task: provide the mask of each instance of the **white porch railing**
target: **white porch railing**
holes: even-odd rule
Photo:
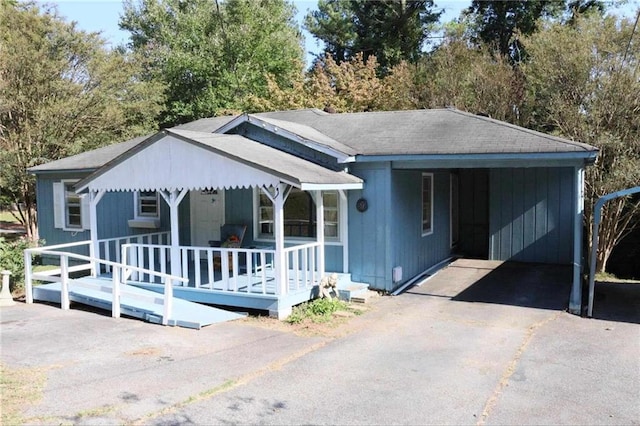
[[[181,276],[189,281],[194,288],[213,291],[243,292],[250,294],[282,294],[282,289],[287,292],[313,287],[321,279],[321,272],[317,270],[319,243],[310,243],[286,248],[283,253],[285,268],[284,278],[287,285],[283,286],[276,285],[276,250],[261,248],[231,248],[180,246]],[[164,274],[171,270],[169,261],[172,246],[167,245],[145,244],[132,244],[123,244],[123,263],[138,267],[158,270]],[[131,280],[150,281],[151,276],[143,272],[131,274]]]
[[[117,263],[121,263],[121,247],[125,244],[143,244],[166,245],[170,244],[170,231],[165,231],[163,232],[159,232],[143,234],[132,235],[114,238],[104,239],[98,240],[98,253],[96,253],[96,257],[109,261],[114,261]],[[110,266],[108,264],[104,264],[104,270],[107,274],[111,272]]]
[[[296,289],[312,287],[318,284],[324,274],[324,271],[319,271],[317,267],[318,263],[318,253],[321,248],[321,244],[316,242],[284,248],[285,264],[285,280],[289,285],[290,288]]]
[[[121,309],[120,305],[122,292],[121,284],[126,282],[126,275],[132,271],[160,277],[165,282],[163,300],[163,315],[162,324],[167,325],[172,313],[173,287],[173,281],[187,281],[183,278],[137,267],[129,266],[106,260],[59,250],[83,246],[90,246],[91,241],[80,242],[37,248],[28,249],[24,251],[25,269],[25,283],[26,303],[33,303],[33,280],[38,280],[46,282],[61,282],[61,308],[67,311],[70,307],[70,286],[92,288],[100,287],[101,290],[110,290],[112,295],[112,316],[116,318],[120,317]],[[112,284],[110,288],[96,284],[74,280],[69,277],[69,272],[88,271],[93,271],[95,265],[107,265],[112,272]],[[41,272],[34,273],[32,266],[33,254],[59,258],[60,268]],[[74,259],[78,264],[69,267],[69,259]],[[148,296],[149,301],[155,301],[156,296]],[[137,299],[145,296],[136,295]],[[87,263],[79,263],[83,261]]]

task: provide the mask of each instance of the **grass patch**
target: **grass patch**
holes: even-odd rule
[[[116,407],[109,405],[99,407],[79,412],[76,416],[77,420],[78,419],[97,417],[102,417],[116,411]]]
[[[7,211],[0,211],[0,221],[2,222],[6,222],[18,224],[20,223],[13,215],[11,212]]]
[[[46,381],[46,375],[45,371],[33,368],[17,369],[10,369],[0,363],[0,405],[2,408],[0,423],[5,425],[24,424],[22,413],[27,406],[36,402],[42,398],[44,388]]]
[[[349,304],[339,299],[333,299],[321,298],[306,302],[294,307],[291,315],[285,320],[291,324],[299,324],[308,321],[315,323],[323,323],[328,322],[333,319],[335,312],[342,311],[350,312],[355,315],[361,314],[360,310],[350,308]]]
[[[595,274],[594,280],[599,282],[622,283],[640,283],[640,281],[631,279],[622,279],[617,277],[613,274],[608,272],[599,272]]]

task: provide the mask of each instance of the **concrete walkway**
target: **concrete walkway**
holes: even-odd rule
[[[24,406],[21,419],[31,424],[73,423],[83,424],[451,424],[640,424],[640,314],[617,321],[578,318],[563,311],[568,295],[567,268],[526,265],[504,265],[488,262],[459,261],[401,296],[379,298],[367,314],[350,320],[331,336],[306,337],[261,326],[255,321],[237,321],[195,330],[162,327],[128,319],[114,319],[79,310],[63,311],[51,305],[19,305],[0,311],[3,372],[19,372],[42,385],[41,398]]]

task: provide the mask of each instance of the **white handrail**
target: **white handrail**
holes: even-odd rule
[[[300,245],[296,245],[288,247],[285,247],[284,252],[291,252],[300,250],[304,249],[320,247],[321,245],[320,243],[316,242],[310,242],[312,243],[308,243]]]
[[[65,243],[56,245],[48,246],[37,247],[26,249],[33,253],[39,253],[43,251],[54,250],[58,249],[84,245],[91,245],[91,240],[86,240],[82,241],[69,243]]]
[[[163,304],[164,309],[163,320],[163,324],[167,326],[172,310],[172,300],[173,294],[172,281],[175,280],[184,282],[188,282],[188,279],[135,266],[130,266],[119,263],[83,255],[40,248],[25,249],[25,269],[26,303],[33,303],[31,256],[34,252],[60,257],[61,261],[61,305],[62,309],[69,309],[68,270],[68,259],[72,258],[80,260],[85,260],[91,264],[96,263],[108,265],[113,268],[113,281],[114,287],[112,293],[113,300],[112,307],[112,316],[116,317],[120,317],[120,285],[121,281],[119,277],[121,270],[133,270],[151,275],[158,276],[165,279],[165,288]]]

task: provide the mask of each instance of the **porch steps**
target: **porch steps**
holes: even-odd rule
[[[351,279],[351,275],[343,273],[338,274],[338,281],[337,286],[339,293],[339,298],[348,302],[355,301],[360,298],[361,299],[367,297],[369,285],[364,283],[354,282]]]
[[[168,325],[199,329],[207,325],[241,318],[245,315],[219,309],[174,297],[172,317],[168,320]],[[124,284],[121,287],[121,314],[137,318],[153,323],[162,324],[163,314],[163,296],[155,292]],[[71,301],[105,310],[112,311],[111,280],[102,278],[84,277],[69,281],[69,297]],[[54,303],[61,303],[61,283],[52,283],[33,287],[33,294],[34,300],[44,301]]]

